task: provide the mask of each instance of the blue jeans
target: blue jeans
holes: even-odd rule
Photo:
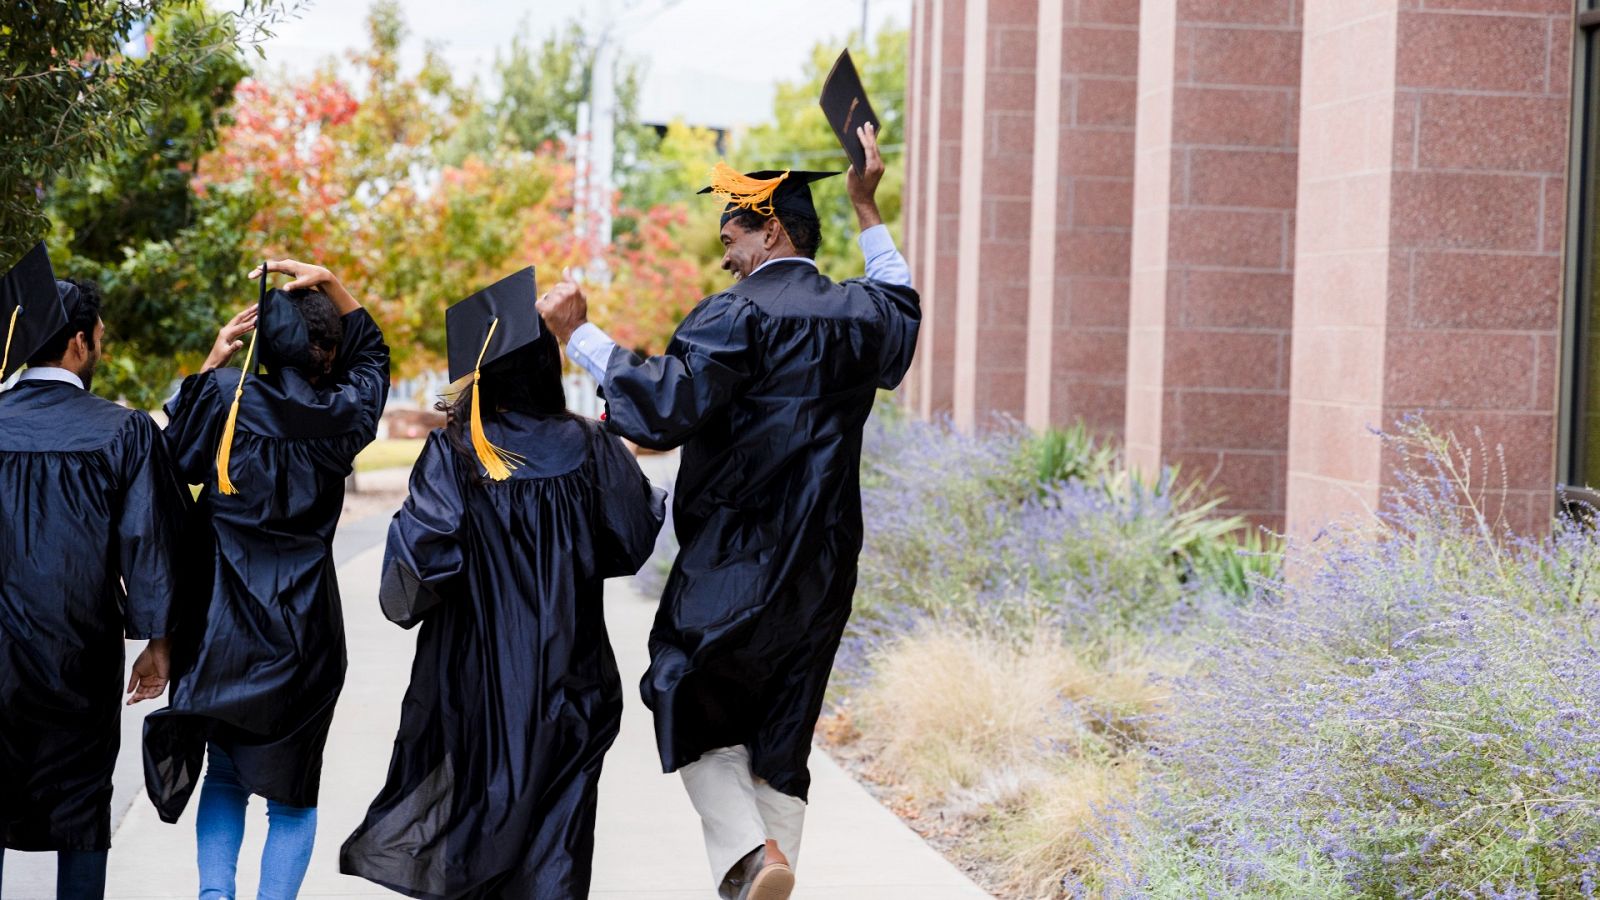
[[[237,862],[244,834],[245,812],[250,795],[241,785],[231,759],[215,745],[210,745],[196,820],[201,900],[232,900],[237,897],[236,882]],[[266,807],[270,824],[262,855],[260,882],[257,895],[260,900],[294,900],[306,875],[314,843],[317,809],[289,807],[269,800]]]
[[[64,851],[57,851],[57,900],[101,900],[105,893],[108,851]],[[6,895],[3,889],[3,866],[5,849],[0,846],[0,896]]]

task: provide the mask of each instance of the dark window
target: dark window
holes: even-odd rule
[[[1565,328],[1568,365],[1563,384],[1563,419],[1565,438],[1562,445],[1560,477],[1576,497],[1593,504],[1600,494],[1584,488],[1600,488],[1600,294],[1600,157],[1600,0],[1579,0],[1576,19],[1573,149],[1569,223],[1567,306]]]

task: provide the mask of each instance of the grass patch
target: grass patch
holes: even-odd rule
[[[358,454],[355,463],[355,471],[359,473],[394,468],[409,468],[415,463],[425,443],[425,437],[414,439],[386,439],[374,441]]]
[[[972,822],[973,850],[990,864],[1009,897],[1058,897],[1064,875],[1091,869],[1096,851],[1090,837],[1105,806],[1133,796],[1144,767],[1142,748],[1146,726],[1160,710],[1165,694],[1150,662],[1139,653],[1106,647],[1082,653],[1051,635],[1024,644],[998,639],[947,621],[929,625],[884,647],[873,660],[874,678],[855,698],[861,738],[873,753],[879,773],[944,814]]]

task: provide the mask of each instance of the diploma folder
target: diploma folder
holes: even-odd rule
[[[869,121],[876,131],[881,131],[878,117],[866,95],[859,73],[847,49],[839,56],[825,80],[820,101],[821,107],[842,146],[858,174],[864,173],[866,153],[856,134],[856,129]]]

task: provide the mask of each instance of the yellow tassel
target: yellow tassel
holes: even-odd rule
[[[0,353],[0,380],[3,380],[9,364],[9,352],[19,314],[23,311],[20,305],[13,310],[11,315],[3,353]]]
[[[520,467],[525,460],[522,456],[494,445],[489,441],[483,426],[480,409],[480,390],[481,366],[498,324],[497,318],[491,324],[473,372],[470,427],[472,443],[479,460],[492,480],[505,481],[515,469]]]
[[[788,170],[772,179],[757,179],[746,176],[733,169],[724,162],[718,162],[710,173],[710,187],[712,194],[736,206],[748,209],[766,217],[773,214],[771,198],[776,189],[789,175]]]
[[[229,468],[231,460],[231,450],[244,382],[251,368],[257,333],[253,332],[239,381],[233,397],[223,431],[216,459],[218,489],[222,494],[233,495],[238,493],[229,475]]]

